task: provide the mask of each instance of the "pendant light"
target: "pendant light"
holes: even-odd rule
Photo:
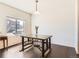
[[[36,0],[35,0],[36,4],[36,8],[35,15],[39,15],[40,14],[38,10],[38,2],[40,1]]]

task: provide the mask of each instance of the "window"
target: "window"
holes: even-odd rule
[[[17,34],[22,34],[23,32],[23,28],[24,30],[23,25],[23,21],[19,20],[15,21],[17,22],[16,29],[17,27],[17,32],[16,30]]]
[[[24,30],[24,22],[21,20],[17,18],[9,17],[8,16],[7,23],[7,33],[18,34],[23,34]]]

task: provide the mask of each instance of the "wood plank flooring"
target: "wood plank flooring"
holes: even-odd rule
[[[7,49],[1,50],[0,51],[0,58],[42,58],[41,55],[41,53],[39,49],[35,47],[34,48],[30,48],[26,50],[23,52],[24,51],[20,52],[21,48],[21,45],[17,45],[12,47],[11,47]],[[52,49],[51,53],[46,57],[49,58],[78,58],[79,56],[77,54],[76,56],[75,48],[62,46],[58,45],[52,44]]]

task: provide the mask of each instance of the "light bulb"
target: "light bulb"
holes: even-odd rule
[[[37,11],[33,14],[37,15],[40,15],[39,11]]]

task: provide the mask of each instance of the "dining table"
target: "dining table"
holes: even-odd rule
[[[36,40],[38,44],[40,42],[41,47],[39,46],[37,46],[40,50],[42,55],[42,57],[44,57],[48,55],[49,53],[50,51],[51,53],[51,39],[52,35],[37,35],[32,34],[28,35],[23,35],[21,36],[22,40],[22,47],[21,51],[23,51],[28,48],[32,46],[35,46],[34,44]],[[26,41],[31,43],[25,44],[25,38],[29,39],[27,40],[29,41]],[[31,46],[26,47],[24,46],[28,45],[31,44]]]

